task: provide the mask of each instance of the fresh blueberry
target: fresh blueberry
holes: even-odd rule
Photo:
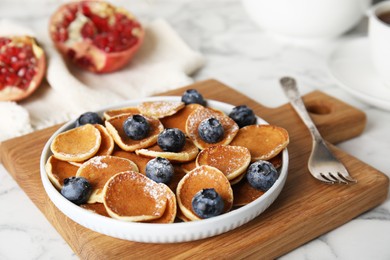
[[[201,190],[197,193],[195,195],[192,200],[192,208],[195,213],[201,218],[208,218],[213,217],[219,215],[223,212],[224,206],[224,202],[220,195],[216,192],[214,188],[208,188],[210,189],[205,189]]]
[[[150,126],[148,120],[144,117],[141,115],[132,115],[134,116],[129,116],[125,121],[123,125],[123,129],[126,135],[130,138],[135,140],[139,140],[145,138],[148,134],[150,130]]]
[[[270,162],[261,160],[260,160],[251,164],[248,168],[247,172],[246,177],[250,185],[255,188],[264,191],[266,191],[271,188],[273,184],[274,184],[278,177],[278,173],[274,166]]]
[[[64,183],[62,189],[61,188],[61,193],[65,198],[74,203],[78,205],[86,203],[90,196],[92,191],[92,188],[88,180],[82,177],[72,177],[64,179]]]
[[[159,134],[158,138],[157,143],[159,146],[163,151],[172,152],[180,152],[183,148],[185,144],[185,134],[180,130],[176,128],[168,128]]]
[[[206,119],[201,122],[198,127],[198,133],[202,140],[208,143],[216,143],[222,140],[224,136],[224,130],[221,124],[218,119],[212,117],[207,119]]]
[[[196,104],[205,105],[205,101],[203,97],[197,90],[193,89],[187,89],[182,96],[181,101],[185,103],[186,105],[196,103]]]
[[[151,179],[158,183],[163,183],[168,184],[171,180],[174,174],[174,169],[172,165],[168,159],[159,157],[156,157],[148,162],[146,165],[146,176]]]
[[[102,119],[97,113],[93,112],[86,112],[79,116],[79,117],[76,121],[76,127],[78,127],[87,124],[103,124],[103,120]]]
[[[254,113],[250,108],[245,105],[241,105],[233,108],[234,109],[230,112],[229,117],[233,119],[238,125],[241,128],[245,126],[250,125],[256,124],[256,117]]]

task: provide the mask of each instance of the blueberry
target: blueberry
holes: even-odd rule
[[[62,189],[61,188],[61,193],[65,198],[74,203],[78,205],[86,203],[90,196],[92,191],[92,188],[88,180],[82,177],[72,177],[64,179],[64,183]]]
[[[241,128],[245,126],[250,125],[256,124],[256,117],[253,111],[245,105],[241,105],[233,108],[234,109],[230,112],[229,117],[233,119],[238,125]]]
[[[97,113],[93,112],[86,112],[79,116],[79,117],[76,121],[76,127],[78,127],[87,124],[103,124],[103,120],[102,119]]]
[[[267,191],[274,184],[278,177],[278,173],[274,166],[270,162],[261,160],[260,160],[251,164],[248,168],[246,177],[250,185],[255,188],[263,191]]]
[[[220,195],[216,192],[214,188],[208,188],[210,189],[205,189],[201,190],[197,193],[195,195],[192,200],[192,208],[195,213],[201,218],[208,218],[213,217],[219,215],[223,212],[224,206],[224,202]]]
[[[174,169],[172,165],[169,160],[164,158],[158,157],[156,157],[148,162],[146,165],[146,176],[151,179],[158,183],[163,183],[168,184],[171,180],[174,174]]]
[[[203,97],[197,90],[193,89],[189,89],[185,91],[182,96],[181,101],[185,103],[186,105],[196,103],[196,104],[205,105],[205,101]]]
[[[183,148],[185,144],[185,134],[180,130],[176,128],[168,128],[159,134],[158,138],[157,143],[159,146],[163,151],[172,152],[180,152]]]
[[[222,140],[224,136],[224,130],[221,124],[218,119],[212,117],[204,120],[199,124],[198,129],[198,133],[202,140],[208,143],[216,143]]]
[[[132,115],[134,116],[129,116],[125,121],[123,125],[123,129],[126,135],[130,138],[135,140],[139,140],[145,138],[148,134],[150,130],[150,126],[148,121],[141,115]]]

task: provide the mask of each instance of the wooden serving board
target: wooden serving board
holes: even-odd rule
[[[162,259],[170,258],[181,259],[191,257],[195,259],[214,258],[226,258],[239,259],[243,258],[270,259],[280,256],[305,243],[347,222],[353,218],[386,200],[389,185],[388,178],[380,172],[333,146],[330,146],[339,159],[344,163],[351,174],[358,182],[352,185],[329,185],[319,182],[310,175],[307,169],[307,163],[311,147],[311,138],[308,131],[291,107],[287,104],[275,109],[269,109],[215,80],[208,80],[162,94],[165,95],[181,95],[186,88],[197,88],[205,97],[237,105],[246,104],[269,123],[281,126],[288,130],[290,137],[290,143],[288,147],[290,157],[289,174],[285,186],[277,200],[263,214],[246,224],[232,231],[214,237],[196,241],[176,244],[151,244],[126,241],[99,234],[81,226],[66,217],[52,204],[45,192],[41,183],[39,168],[39,158],[44,145],[50,136],[59,126],[53,127],[4,142],[0,147],[0,154],[4,165],[11,175],[78,255],[83,259],[100,259],[157,258]],[[304,96],[304,101],[321,133],[331,143],[336,143],[356,136],[362,133],[366,122],[364,113],[336,99],[317,91]]]

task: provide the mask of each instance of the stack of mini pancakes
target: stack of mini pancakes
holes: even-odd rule
[[[137,106],[104,111],[104,125],[88,124],[62,132],[55,137],[51,145],[52,156],[47,160],[46,171],[50,180],[57,189],[61,190],[65,179],[73,176],[83,177],[89,181],[92,187],[92,193],[86,204],[81,205],[84,209],[109,217],[126,221],[157,223],[171,223],[177,221],[192,221],[201,219],[192,209],[191,202],[196,193],[203,189],[214,188],[224,201],[224,213],[249,203],[261,196],[265,192],[253,188],[244,177],[249,164],[258,160],[268,160],[277,168],[281,167],[282,161],[281,151],[289,144],[289,137],[286,130],[278,126],[261,124],[251,125],[241,128],[224,112],[211,107],[194,104],[187,105],[179,101],[154,101],[141,103]],[[157,156],[168,159],[174,166],[174,177],[168,184],[158,183],[145,176],[146,163]],[[166,128],[178,128],[186,134],[186,143],[180,152],[164,152],[157,144],[158,135]],[[146,118],[150,126],[149,134],[141,140],[133,140],[126,135],[123,129],[123,124],[128,117],[139,113]],[[201,122],[211,117],[218,119],[224,130],[223,139],[216,143],[207,143],[198,135],[198,127]]]

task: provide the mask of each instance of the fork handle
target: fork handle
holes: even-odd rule
[[[308,113],[302,99],[297,87],[296,80],[290,77],[283,77],[280,81],[283,90],[290,103],[305,124],[308,128],[311,134],[314,141],[319,142],[317,143],[323,142],[323,139],[317,128]]]

